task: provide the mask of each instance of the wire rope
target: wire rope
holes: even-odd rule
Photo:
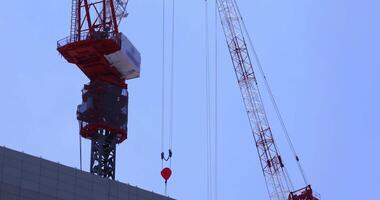
[[[161,93],[161,152],[164,152],[165,132],[165,77],[165,63],[166,65],[165,56],[166,47],[165,45],[166,41],[165,40],[165,21],[166,21],[165,17],[166,9],[165,10],[166,5],[165,0],[162,0],[162,70],[161,74],[162,72]],[[162,161],[162,169],[163,167],[163,159]]]
[[[171,55],[170,74],[170,95],[169,100],[170,98],[169,111],[169,147],[172,151],[173,145],[173,126],[174,106],[174,71],[175,43],[175,0],[172,0],[172,16],[171,23],[172,21],[171,38]],[[172,161],[170,158],[170,166],[171,168]]]
[[[204,5],[205,13],[205,67],[205,74],[206,86],[205,90],[206,102],[206,144],[207,154],[206,158],[207,162],[207,198],[210,200],[214,199],[213,198],[212,177],[213,177],[212,172],[212,150],[211,127],[211,110],[210,95],[211,97],[210,90],[210,57],[209,53],[210,49],[209,32],[209,21],[208,2],[209,1],[205,0],[205,7]]]
[[[215,63],[214,70],[214,121],[214,144],[214,152],[215,156],[214,159],[214,199],[217,200],[218,198],[218,144],[219,137],[218,132],[218,24],[218,11],[217,0],[215,0],[214,19],[214,65]]]
[[[82,165],[82,139],[80,133],[79,136],[79,152],[80,166],[80,170],[82,171],[83,170]]]
[[[172,158],[173,136],[174,102],[174,77],[175,39],[175,0],[171,0],[172,4],[171,23],[171,38],[168,49],[167,48],[166,33],[166,25],[167,5],[165,0],[163,0],[162,3],[162,79],[161,104],[162,108],[161,113],[162,120],[161,121],[161,167],[164,171],[165,162],[169,162],[169,170],[172,166]],[[167,74],[166,64],[169,64],[169,80],[166,80],[166,72]],[[168,151],[169,155],[165,156],[164,149],[166,145],[170,146],[169,147]],[[167,92],[166,90],[167,85],[167,81],[169,81],[169,95],[170,96],[166,97]],[[167,194],[167,180],[170,176],[165,179],[165,194]],[[167,50],[170,52],[170,60],[166,61],[167,54]],[[167,114],[166,107],[168,103],[168,112]],[[167,140],[169,140],[167,144]]]

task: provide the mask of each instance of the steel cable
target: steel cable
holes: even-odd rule
[[[209,54],[210,50],[209,31],[209,22],[208,24],[209,17],[208,6],[208,2],[209,1],[205,0],[205,7],[204,5],[205,13],[205,67],[205,71],[206,89],[205,87],[206,97],[206,137],[207,159],[206,157],[207,163],[207,198],[211,200],[213,199],[212,176],[212,154],[211,125],[211,118],[210,87],[210,59]]]
[[[175,0],[172,0],[172,16],[171,23],[172,21],[171,38],[171,56],[170,75],[170,95],[169,100],[170,98],[169,107],[169,147],[172,151],[173,147],[173,125],[174,105],[174,61],[175,53],[174,55],[175,49],[174,51],[175,47]],[[171,159],[170,158],[170,168],[172,163]]]
[[[214,157],[214,199],[217,200],[218,198],[218,144],[219,137],[218,132],[218,29],[217,31],[218,25],[217,27],[218,11],[217,0],[215,0],[214,19],[214,65],[215,63],[214,70],[214,100],[214,124]]]

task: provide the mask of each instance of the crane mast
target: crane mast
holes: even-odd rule
[[[227,44],[232,61],[238,83],[244,103],[257,150],[266,184],[270,200],[284,200],[289,198],[291,200],[314,200],[310,186],[296,192],[291,192],[291,186],[290,181],[286,175],[285,171],[284,164],[281,158],[280,153],[274,141],[271,128],[270,128],[262,99],[253,68],[253,64],[251,60],[244,35],[240,13],[235,0],[217,0],[218,10]]]
[[[78,105],[76,114],[79,124],[79,133],[81,137],[91,140],[90,168],[90,172],[96,175],[106,178],[115,179],[116,167],[116,145],[121,143],[127,139],[128,131],[127,123],[128,121],[128,101],[129,97],[126,81],[140,76],[140,71],[141,57],[138,51],[125,35],[119,31],[119,26],[121,19],[127,16],[126,6],[129,0],[72,0],[70,35],[57,42],[57,49],[62,56],[70,63],[74,64],[87,76],[90,82],[83,87],[82,94],[82,103]]]

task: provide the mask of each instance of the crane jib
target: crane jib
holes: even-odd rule
[[[242,18],[239,11],[235,0],[217,0],[219,15],[235,72],[236,76],[247,113],[251,129],[256,145],[262,169],[266,182],[266,186],[271,200],[286,200],[284,199],[296,200],[300,199],[305,200],[313,200],[318,199],[312,196],[312,190],[307,187],[297,192],[292,192],[292,185],[284,170],[284,164],[273,138],[272,132],[269,125],[261,95],[257,83],[252,63],[244,36],[241,22]]]

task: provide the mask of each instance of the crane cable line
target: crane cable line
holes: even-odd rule
[[[82,138],[80,134],[79,137],[79,156],[80,164],[79,162],[80,166],[80,170],[82,171],[83,170],[82,165]]]
[[[165,50],[166,52],[166,46],[165,33],[166,35],[165,27],[166,17],[165,19],[166,7],[165,9],[166,5],[165,0],[162,0],[162,59],[161,80],[162,78],[161,87],[161,152],[164,152],[165,131],[165,86],[166,78],[165,74],[166,68],[165,70],[166,61],[165,59],[166,55]],[[162,169],[164,160],[160,160],[162,161]]]
[[[214,70],[214,121],[214,153],[215,155],[214,160],[214,199],[217,200],[218,198],[218,144],[219,137],[218,132],[218,11],[217,0],[215,0],[214,17],[214,65],[215,63]]]
[[[168,131],[165,129],[166,125],[166,84],[167,80],[166,79],[166,37],[165,39],[166,31],[166,5],[165,0],[163,0],[163,14],[162,18],[163,22],[162,33],[162,78],[161,104],[161,144],[161,148],[162,152],[164,151],[165,143],[166,132],[169,132],[169,146],[171,150],[173,143],[173,134],[174,98],[174,57],[175,39],[174,34],[175,36],[175,5],[174,0],[172,0],[172,6],[171,27],[172,25],[171,32],[171,43],[170,48],[171,46],[170,63],[170,69],[169,100],[169,109],[168,124],[169,128]],[[170,161],[170,159],[163,159],[167,161]]]
[[[171,54],[170,73],[170,85],[169,110],[169,143],[170,149],[172,149],[173,143],[173,126],[174,106],[174,59],[175,53],[174,55],[175,43],[175,0],[172,0],[172,16],[171,20],[172,24],[171,35],[172,35],[171,40]],[[172,163],[170,158],[170,168]]]
[[[212,179],[212,157],[211,144],[212,146],[211,137],[211,115],[210,92],[210,66],[209,49],[210,51],[209,43],[210,45],[209,38],[209,29],[208,18],[209,20],[208,14],[209,16],[208,9],[208,2],[209,1],[205,0],[204,8],[205,14],[204,12],[205,22],[205,57],[205,78],[206,84],[205,88],[206,118],[206,159],[207,165],[206,163],[207,169],[206,168],[207,178],[207,199],[210,200],[214,199],[213,198]]]
[[[212,72],[210,63],[211,59],[211,53],[210,26],[209,19],[211,19],[209,13],[209,2],[205,0],[205,23],[205,77],[206,85],[205,83],[206,117],[206,154],[207,188],[207,199],[211,200],[214,199],[218,199],[218,132],[218,59],[218,49],[217,51],[218,46],[217,42],[218,35],[217,31],[218,16],[217,1],[215,1],[214,32],[214,71],[214,76],[212,77]],[[214,79],[214,87],[212,87],[212,78]],[[214,121],[211,120],[214,116]],[[214,112],[212,116],[212,111]]]
[[[275,110],[277,118],[280,122],[282,128],[289,146],[290,146],[291,150],[296,161],[300,172],[302,177],[305,184],[308,185],[308,181],[304,171],[298,155],[296,151],[285,124],[284,120],[282,116],[275,98],[266,75],[262,67],[261,63],[259,59],[251,38],[249,34],[244,20],[242,16],[236,0],[233,0],[236,8],[241,18],[242,26],[249,43],[249,45],[256,61],[256,65],[257,65],[260,72],[260,74],[263,78],[265,86],[266,89],[270,97],[271,102]],[[288,175],[288,173],[286,170],[286,174]],[[291,185],[293,185],[292,182]]]
[[[175,0],[172,0],[171,31],[170,59],[169,68],[170,72],[169,94],[169,105],[168,122],[166,120],[166,92],[166,64],[166,49],[167,51],[166,42],[167,44],[166,37],[166,1],[164,0],[162,2],[162,70],[162,76],[161,107],[161,156],[161,167],[162,169],[161,174],[165,180],[165,194],[167,194],[167,181],[171,175],[172,159],[173,135],[174,101],[174,60],[175,38]],[[165,144],[165,140],[167,139],[166,132],[168,132],[169,143],[168,155],[166,157],[164,152]],[[165,168],[164,162],[169,162],[169,168]],[[165,128],[167,124],[168,123],[168,131]]]

